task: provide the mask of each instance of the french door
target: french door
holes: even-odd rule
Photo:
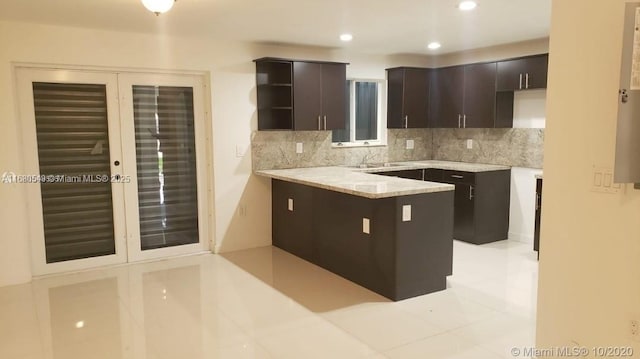
[[[31,233],[33,274],[38,275],[207,251],[208,247],[207,163],[204,118],[204,84],[201,76],[185,75],[91,72],[45,69],[17,68],[19,102],[24,141],[25,173],[17,176],[15,181],[26,182],[29,209],[32,220]]]

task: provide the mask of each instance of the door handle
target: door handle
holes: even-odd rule
[[[523,76],[521,72],[519,75],[519,89],[522,89],[522,84]]]
[[[525,80],[526,89],[530,88],[529,87],[529,73],[526,73]]]
[[[323,119],[324,121],[324,130],[327,130],[327,116],[325,115]]]

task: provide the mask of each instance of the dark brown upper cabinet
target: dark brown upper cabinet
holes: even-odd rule
[[[482,63],[442,68],[433,70],[431,85],[430,114],[434,127],[449,128],[493,128],[496,116],[496,63]]]
[[[257,98],[258,106],[258,130],[328,130],[345,128],[346,120],[347,93],[346,88],[346,63],[305,61],[271,58],[256,59]]]
[[[402,67],[398,68],[387,69],[388,90],[387,117],[387,128],[425,128],[429,127],[428,108],[431,69]]]
[[[542,89],[547,87],[548,54],[545,54],[502,61],[498,62],[497,91],[514,91],[532,89]]]
[[[440,68],[433,71],[431,84],[430,99],[430,118],[432,119],[433,127],[454,128],[461,127],[464,102],[464,67],[459,66],[454,67]]]

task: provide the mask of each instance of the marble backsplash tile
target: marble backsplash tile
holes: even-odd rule
[[[343,165],[355,165],[363,163],[397,162],[428,159],[505,165],[517,167],[542,168],[544,129],[513,128],[515,129],[388,129],[388,146],[354,147],[331,147],[331,131],[255,131],[252,136],[252,165],[254,170]],[[409,138],[414,140],[414,150],[406,150],[406,142]],[[296,154],[296,143],[303,143],[303,154]],[[473,139],[473,149],[466,149],[466,139]]]
[[[331,147],[331,131],[255,131],[252,136],[252,165],[254,170],[325,166],[336,165],[355,165],[363,163],[395,162],[428,159],[432,157],[431,133],[429,129],[389,129],[387,135],[388,146],[354,147]],[[408,138],[414,140],[414,149],[410,150],[405,149]],[[303,154],[296,154],[296,143],[303,143]]]
[[[482,163],[504,165],[515,167],[542,168],[543,160],[544,129],[520,128],[508,128],[506,129],[433,129],[433,159],[441,160]],[[466,139],[473,139],[473,149],[466,149]]]

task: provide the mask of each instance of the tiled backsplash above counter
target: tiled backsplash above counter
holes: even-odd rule
[[[252,134],[252,162],[253,170],[295,168],[340,165],[355,165],[365,163],[395,162],[428,159],[432,157],[431,133],[429,129],[407,129],[403,130],[389,129],[387,133],[388,139],[388,146],[352,147],[331,147],[331,131],[257,131]],[[414,139],[414,150],[406,150],[406,139]],[[296,143],[303,143],[303,154],[296,154]]]
[[[542,168],[544,129],[511,128],[507,129],[388,129],[388,146],[354,147],[331,147],[331,131],[255,131],[252,137],[252,164],[254,170],[341,165],[353,165],[364,163],[396,162],[418,160],[442,160],[507,165],[517,167]],[[407,151],[405,142],[410,139],[414,141],[414,149]],[[296,143],[303,143],[303,154],[296,154]],[[473,139],[473,149],[466,149],[467,139]]]
[[[503,129],[432,129],[433,159],[438,160],[505,165],[513,167],[542,168],[543,160],[544,129],[536,128],[507,128]],[[466,148],[468,138],[473,140],[471,149]]]

